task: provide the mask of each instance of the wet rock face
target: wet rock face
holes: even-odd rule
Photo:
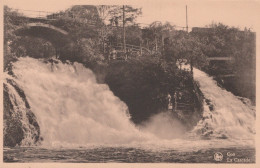
[[[14,146],[23,144],[26,145],[32,145],[37,143],[41,139],[40,136],[40,128],[37,121],[35,116],[31,110],[28,102],[22,89],[20,89],[18,85],[12,80],[11,79],[7,79],[7,83],[4,83],[4,93],[3,97],[4,111],[4,126],[3,130],[4,142],[4,146],[14,147]]]
[[[20,120],[12,115],[13,113],[13,106],[8,94],[8,90],[7,85],[4,84],[4,103],[3,101],[4,107],[4,133],[3,131],[4,137],[4,146],[10,146],[12,147],[16,145],[16,144],[20,144],[24,136],[22,128],[22,124]]]

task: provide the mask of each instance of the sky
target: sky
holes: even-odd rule
[[[186,4],[188,8],[188,27],[203,27],[212,23],[213,22],[217,23],[220,22],[227,25],[231,27],[238,27],[243,30],[245,27],[249,28],[254,31],[259,28],[260,8],[260,1],[247,0],[241,1],[243,0],[238,1],[230,0],[226,1],[206,0],[189,1],[163,0],[138,0],[140,1],[133,0],[129,1],[117,0],[104,1],[98,0],[92,1],[94,0],[54,0],[4,0],[4,5],[7,5],[12,8],[18,9],[33,10],[37,10],[54,12],[67,9],[73,5],[88,4],[94,5],[109,4],[119,4],[117,5],[128,4],[143,8],[142,9],[143,15],[137,19],[137,22],[146,24],[150,24],[154,21],[159,21],[164,22],[168,21],[174,25],[180,26],[182,27],[186,26]]]

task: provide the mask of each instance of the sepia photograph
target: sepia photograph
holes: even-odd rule
[[[132,2],[124,1],[59,1],[4,0],[2,5],[3,69],[1,77],[2,87],[2,145],[3,165],[8,166],[19,163],[87,163],[139,163],[166,163],[172,165],[178,163],[193,164],[203,163],[233,165],[244,164],[254,166],[256,162],[256,139],[258,132],[256,124],[256,54],[257,24],[260,8],[260,1],[172,1],[168,0],[136,1]]]

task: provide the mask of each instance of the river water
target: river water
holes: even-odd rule
[[[234,160],[232,163],[255,163],[255,150],[251,148],[226,148],[202,149],[194,151],[180,151],[171,149],[165,150],[161,150],[157,151],[132,147],[134,148],[120,147],[99,147],[91,148],[69,149],[52,149],[40,148],[18,147],[20,148],[4,149],[4,162],[35,162],[39,163],[46,162],[54,162],[77,163],[106,163],[110,162],[131,163],[157,163],[161,162],[170,163],[227,163],[227,158],[230,158]],[[214,160],[214,154],[217,152],[221,152],[224,156],[223,161],[219,162]],[[236,156],[230,157],[227,156],[229,152],[235,153]]]
[[[24,91],[32,110],[36,117],[39,124],[43,141],[35,147],[27,145],[31,143],[29,132],[22,143],[22,147],[4,148],[4,161],[7,162],[182,162],[187,163],[218,162],[227,162],[227,159],[233,159],[233,163],[250,163],[255,162],[255,145],[254,141],[255,131],[255,111],[253,106],[246,101],[219,87],[215,81],[202,71],[194,69],[194,79],[199,83],[201,91],[207,100],[204,104],[204,110],[202,119],[197,124],[192,131],[185,132],[182,125],[167,112],[163,112],[155,116],[141,127],[134,125],[130,120],[131,116],[128,112],[126,104],[114,95],[106,84],[98,84],[92,71],[77,63],[72,64],[56,63],[47,63],[42,60],[27,57],[21,58],[13,64],[13,71],[16,78],[12,77],[6,73],[4,79],[13,79]],[[221,152],[224,158],[220,161],[216,161],[213,155],[217,152]],[[24,126],[28,122],[25,116],[23,119]],[[18,102],[19,97],[11,97]],[[213,110],[208,107],[213,106]],[[227,153],[231,152],[232,156]],[[10,95],[18,95],[14,93]]]

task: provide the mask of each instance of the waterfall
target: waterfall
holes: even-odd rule
[[[113,144],[128,143],[134,141],[139,141],[145,138],[134,125],[130,120],[130,116],[128,112],[126,104],[123,102],[110,91],[108,86],[104,84],[98,84],[92,71],[86,68],[81,64],[77,63],[71,64],[64,64],[58,61],[56,63],[50,62],[46,63],[41,60],[26,57],[24,58],[19,58],[19,61],[13,63],[13,73],[17,76],[15,80],[25,93],[32,110],[35,114],[39,123],[44,145],[75,144]]]
[[[254,129],[255,125],[255,111],[253,107],[249,104],[241,101],[241,98],[238,97],[218,86],[216,81],[215,81],[205,73],[199,70],[194,68],[194,80],[198,82],[200,86],[200,90],[201,90],[204,96],[207,101],[204,102],[204,108],[203,117],[201,121],[197,125],[193,130],[201,133],[206,136],[220,138],[233,138],[238,139],[249,138],[253,138],[255,131]],[[211,106],[211,108],[208,107]]]
[[[23,90],[31,110],[34,114],[40,129],[40,134],[43,140],[41,145],[50,146],[65,146],[93,144],[101,145],[106,144],[116,145],[120,144],[141,143],[147,145],[155,144],[162,142],[168,145],[184,147],[191,147],[205,145],[206,143],[195,142],[194,140],[188,142],[182,134],[185,130],[179,122],[169,116],[165,113],[156,115],[145,124],[145,128],[138,128],[131,122],[129,113],[126,104],[113,94],[106,84],[98,84],[92,71],[86,68],[81,63],[63,63],[58,60],[50,62],[39,59],[27,57],[23,57],[12,63],[12,67],[13,77],[5,72],[5,81],[11,79]],[[230,139],[253,138],[255,133],[254,127],[255,115],[255,111],[251,105],[243,103],[240,98],[235,96],[231,93],[219,87],[213,79],[200,70],[194,69],[194,79],[199,83],[201,91],[207,101],[204,102],[204,110],[202,118],[195,127],[192,132],[193,133],[214,139]],[[25,100],[20,98],[14,89],[8,90],[13,105],[18,102],[17,107],[22,114],[20,118],[24,129],[30,130],[30,122],[26,116],[25,104]],[[31,133],[27,131],[24,141],[29,141],[28,139],[32,138]],[[209,109],[209,104],[214,108]],[[207,143],[212,146],[211,142]],[[162,130],[166,130],[164,134]],[[13,88],[8,85],[8,88]]]

